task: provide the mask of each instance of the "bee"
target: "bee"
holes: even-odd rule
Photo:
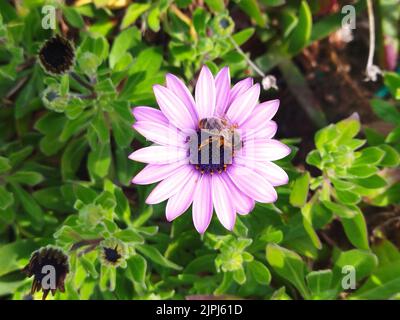
[[[198,148],[200,150],[210,144],[217,143],[217,147],[222,148],[220,147],[228,148],[232,150],[239,150],[242,146],[239,133],[235,129],[238,127],[235,125],[229,125],[227,120],[214,117],[209,118],[204,118],[199,121],[199,126],[200,130],[206,133],[209,138],[202,141]]]

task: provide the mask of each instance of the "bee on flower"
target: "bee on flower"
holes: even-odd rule
[[[277,124],[272,119],[279,107],[279,100],[275,100],[259,103],[260,84],[253,84],[252,78],[246,78],[231,87],[229,67],[223,67],[215,77],[205,65],[201,71],[196,85],[194,98],[183,82],[171,73],[166,76],[166,86],[154,85],[153,90],[160,109],[143,106],[132,109],[137,122],[132,126],[155,145],[137,150],[129,156],[132,160],[147,163],[146,167],[133,178],[132,182],[136,184],[149,184],[160,182],[153,190],[145,201],[149,204],[156,204],[168,200],[166,207],[166,217],[169,222],[183,214],[192,204],[193,225],[200,234],[204,233],[209,225],[214,211],[222,225],[228,230],[232,230],[235,224],[236,214],[246,215],[253,210],[255,202],[270,203],[277,201],[276,186],[288,183],[288,177],[284,170],[272,162],[285,157],[291,152],[290,148],[273,138],[277,130]]]

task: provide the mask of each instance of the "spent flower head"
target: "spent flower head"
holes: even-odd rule
[[[68,256],[59,248],[51,246],[46,246],[32,253],[30,260],[27,266],[24,267],[22,271],[29,277],[33,277],[33,281],[31,289],[31,294],[41,291],[43,292],[42,300],[45,300],[50,290],[54,296],[57,289],[61,292],[65,292],[64,282],[69,270]],[[54,276],[54,279],[45,280],[45,276]],[[54,271],[53,275],[49,267]],[[50,287],[53,281],[54,287]],[[51,283],[48,287],[47,282]],[[42,283],[46,282],[46,284]]]
[[[57,75],[63,74],[69,72],[72,68],[75,62],[75,50],[73,44],[67,39],[57,34],[53,37],[44,42],[38,54],[40,63],[46,72],[50,74]]]

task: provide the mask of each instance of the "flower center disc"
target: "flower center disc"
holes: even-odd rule
[[[215,172],[221,173],[226,170],[227,166],[231,164],[236,150],[240,149],[242,144],[239,135],[234,126],[229,125],[226,120],[215,117],[200,120],[199,125],[199,129],[190,137],[189,141],[190,147],[189,151],[191,164],[195,165],[196,169],[204,173],[208,173],[212,174]]]
[[[119,249],[116,247],[115,249],[111,248],[104,247],[104,253],[105,257],[109,262],[114,263],[118,262],[118,261],[121,257],[117,249]]]

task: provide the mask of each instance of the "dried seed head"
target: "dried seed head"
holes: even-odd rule
[[[43,293],[42,299],[45,300],[50,290],[54,296],[57,289],[61,292],[65,292],[64,282],[69,270],[68,256],[60,249],[52,246],[46,246],[32,253],[29,263],[21,270],[29,277],[34,276],[31,291],[32,296],[36,292],[42,291]]]
[[[63,74],[70,71],[74,64],[75,60],[75,50],[73,44],[67,39],[59,35],[56,35],[45,42],[41,48],[39,52],[39,59],[42,66],[47,73],[58,75]]]

